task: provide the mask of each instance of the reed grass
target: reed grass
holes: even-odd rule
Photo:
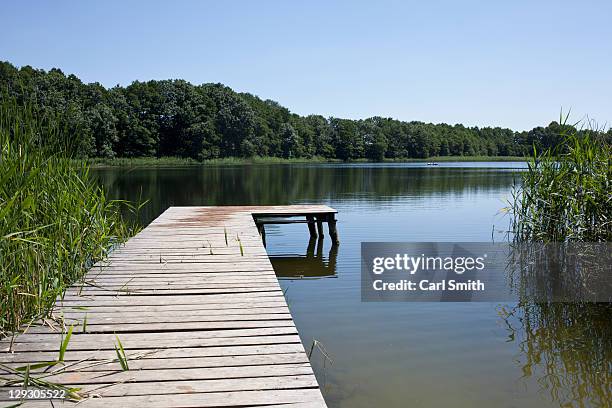
[[[22,105],[0,93],[0,298],[0,337],[35,318],[47,316],[57,297],[62,294],[65,288],[83,276],[90,265],[104,257],[112,246],[125,240],[135,229],[122,220],[121,209],[130,203],[108,200],[104,192],[89,176],[87,164],[71,159],[70,146],[73,137],[58,125],[60,118],[44,116],[31,107]],[[63,141],[50,146],[49,140]]]
[[[511,230],[515,241],[560,242],[572,241],[587,242],[601,242],[612,241],[612,153],[610,140],[594,126],[578,131],[573,127],[561,126],[566,129],[559,137],[563,140],[557,147],[540,152],[535,151],[528,164],[528,171],[522,173],[521,183],[514,186],[512,201],[509,208],[511,215]]]
[[[120,340],[118,336],[116,336],[117,344],[116,346],[115,344],[115,349],[122,371],[129,371],[128,359],[125,351],[121,341]]]
[[[73,331],[74,326],[70,326],[67,333],[66,333],[65,337],[63,337],[61,342],[59,351],[58,362],[63,362],[64,360],[66,351]]]

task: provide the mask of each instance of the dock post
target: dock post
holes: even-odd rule
[[[321,216],[317,216],[316,219],[317,228],[320,239],[324,239],[324,233],[323,224],[323,220]]]
[[[307,218],[308,224],[308,228],[310,233],[310,237],[314,239],[318,238],[317,237],[317,233],[315,227],[315,221],[313,216],[309,215],[305,218]]]
[[[336,222],[334,214],[329,214],[327,218],[328,220],[328,228],[330,237],[333,245],[337,245],[339,244],[339,240],[337,231],[336,226]]]

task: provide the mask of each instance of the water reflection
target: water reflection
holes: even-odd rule
[[[327,258],[323,255],[324,239],[319,239],[311,238],[306,249],[306,255],[275,255],[270,257],[273,266],[277,277],[285,279],[324,278],[333,278],[337,277],[336,267],[338,251],[338,246],[332,245],[329,250]]]
[[[612,327],[610,319],[612,315],[612,303],[595,303],[594,300],[608,300],[611,292],[609,275],[611,254],[609,243],[526,243],[512,245],[509,280],[519,297],[518,303],[512,307],[500,307],[498,311],[507,330],[509,342],[517,342],[520,351],[517,360],[524,379],[535,378],[544,393],[549,394],[551,400],[561,407],[604,407],[612,404]]]
[[[609,407],[612,400],[612,332],[610,322],[612,314],[612,303],[521,303],[513,307],[499,307],[499,313],[507,329],[508,341],[518,344],[520,352],[515,359],[522,372],[523,380],[535,379],[543,392],[547,393],[552,401],[562,407]]]
[[[420,167],[396,164],[387,166],[365,165],[348,166],[344,165],[254,165],[232,166],[206,166],[171,168],[119,168],[95,169],[91,172],[106,188],[110,197],[136,201],[147,198],[150,202],[141,210],[141,221],[145,226],[167,208],[174,205],[282,205],[306,201],[316,203],[344,200],[374,204],[384,204],[394,200],[401,200],[407,197],[436,199],[441,194],[447,195],[476,194],[507,188],[514,178],[511,169],[426,167],[423,163]],[[522,163],[504,163],[505,166],[521,167]]]

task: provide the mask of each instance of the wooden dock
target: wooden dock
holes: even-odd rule
[[[333,243],[337,243],[334,210],[326,206],[171,207],[137,235],[112,253],[107,260],[92,267],[83,281],[67,289],[64,298],[57,301],[52,318],[31,327],[25,333],[0,341],[0,363],[13,369],[31,364],[31,377],[68,387],[78,387],[85,400],[77,405],[85,407],[187,407],[276,406],[325,407],[325,403],[284,297],[262,242],[266,223],[274,221],[306,221],[311,234],[322,234],[322,222],[328,222]],[[73,402],[57,400],[27,400],[23,406],[76,406]],[[62,342],[72,329],[62,364],[36,368],[33,364],[58,361]],[[10,405],[19,401],[9,400],[8,387],[1,387],[0,405]],[[121,368],[119,342],[125,350],[128,371]],[[0,378],[20,378],[14,374],[6,374],[6,367]]]

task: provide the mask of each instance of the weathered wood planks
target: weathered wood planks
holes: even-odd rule
[[[265,249],[254,217],[287,217],[298,216],[329,221],[330,233],[335,231],[335,210],[325,206],[241,206],[237,207],[171,207],[126,244],[92,267],[84,279],[69,288],[57,302],[52,318],[28,328],[26,333],[0,340],[0,362],[10,369],[57,360],[59,347],[70,326],[73,332],[62,363],[47,369],[45,380],[72,387],[80,387],[86,399],[78,404],[87,407],[108,406],[129,407],[281,406],[325,407],[325,403]],[[115,349],[119,340],[124,345],[130,370],[122,372]],[[29,401],[22,406],[52,406],[48,400]],[[54,406],[74,406],[75,402],[54,400]],[[7,391],[3,386],[0,402],[9,403]],[[32,376],[42,375],[45,368],[31,368]],[[5,373],[2,377],[19,379],[14,373]]]

